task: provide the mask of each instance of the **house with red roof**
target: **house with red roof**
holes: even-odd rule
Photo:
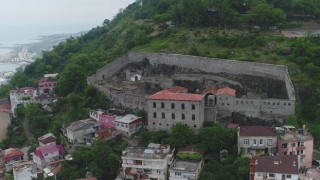
[[[277,151],[277,134],[275,130],[271,127],[267,126],[240,126],[238,129],[238,153],[247,156],[258,156],[264,154],[275,154]]]
[[[281,155],[279,156],[255,157],[250,160],[250,180],[260,180],[271,179],[294,180],[298,180],[299,178],[299,168],[300,168],[298,159],[297,155]]]
[[[40,94],[48,94],[52,92],[53,92],[53,91],[56,86],[56,78],[50,77],[44,77],[39,81],[38,86],[39,95]]]
[[[23,159],[24,154],[20,149],[16,148],[8,148],[10,149],[6,149],[5,152],[4,157],[4,161],[6,165],[10,165],[14,164],[18,162],[21,162]]]
[[[55,145],[56,145],[56,138],[52,133],[48,133],[38,138],[39,146]]]
[[[63,159],[63,156],[65,152],[64,147],[61,145],[46,145],[48,146],[43,146],[36,148],[35,152],[33,154],[33,161],[37,164],[37,168],[42,170],[42,169],[46,167],[48,163]]]
[[[163,90],[156,93],[152,95],[147,98],[148,123],[148,127],[149,131],[157,131],[162,130],[170,132],[173,125],[177,123],[181,123],[186,124],[196,132],[198,132],[202,129],[204,120],[204,106],[205,108],[204,99],[205,96],[201,94],[197,94],[187,93],[184,88],[180,88],[174,87],[173,89]]]

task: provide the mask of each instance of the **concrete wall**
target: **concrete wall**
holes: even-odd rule
[[[186,124],[195,132],[199,132],[201,128],[202,129],[204,121],[204,99],[200,102],[186,101],[175,101],[153,100],[148,100],[147,104],[148,108],[148,127],[149,131],[155,131],[164,130],[170,132],[173,125],[177,123],[181,123]],[[192,105],[195,105],[195,109],[192,111]],[[154,102],[156,103],[156,107],[152,107]],[[161,107],[161,103],[164,103],[164,108]],[[171,106],[172,102],[174,105],[174,110]],[[196,118],[192,121],[192,115]],[[181,108],[182,104],[184,104],[184,109]],[[181,118],[184,113],[185,119]],[[162,113],[164,113],[165,117],[162,117]],[[174,114],[174,119],[172,118],[172,114]],[[158,114],[154,117],[154,113]]]

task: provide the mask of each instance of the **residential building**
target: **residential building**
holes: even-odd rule
[[[5,177],[6,173],[5,158],[4,160],[5,151],[1,149],[0,150],[0,180],[2,180],[6,179]]]
[[[106,141],[107,141],[114,138],[121,136],[121,131],[120,131],[113,129],[103,128],[101,128],[95,132],[94,140],[95,139],[102,139]]]
[[[74,143],[85,143],[90,140],[88,139],[90,135],[93,139],[94,135],[94,133],[100,128],[100,124],[90,119],[84,119],[86,120],[81,120],[72,122],[72,123],[65,128],[62,128],[63,133],[67,138],[69,142]],[[87,137],[84,136],[87,135]]]
[[[59,98],[59,96],[55,94],[38,94],[34,97],[34,101],[37,103],[39,103],[43,105],[48,105],[58,100]]]
[[[90,111],[89,114],[90,118],[96,121],[99,121],[99,115],[106,113],[104,111],[99,109],[99,110],[94,111]]]
[[[176,159],[172,164],[172,166],[170,166],[169,173],[169,180],[194,180],[198,179],[198,177],[201,171],[204,164],[203,160],[198,161],[186,160]]]
[[[39,146],[55,145],[56,145],[56,138],[52,133],[48,133],[38,138]]]
[[[143,126],[143,122],[142,118],[135,115],[129,114],[122,117],[117,117],[119,118],[115,119],[116,129],[120,131],[121,131],[122,136],[129,137],[130,137],[135,133]]]
[[[13,164],[18,163],[16,162],[21,162],[23,159],[24,154],[20,149],[16,148],[10,148],[5,150],[4,161],[5,159],[5,164],[11,166]]]
[[[308,168],[312,167],[312,163],[313,147],[314,139],[304,126],[304,128],[297,130],[294,129],[294,127],[288,128],[288,126],[283,126],[283,133],[279,132],[278,147],[278,153],[281,155],[298,155],[300,166],[302,168]]]
[[[126,179],[134,180],[137,179],[148,179],[167,180],[168,165],[170,165],[172,161],[173,152],[174,151],[170,150],[170,145],[156,144],[151,143],[146,147],[130,147],[123,151],[121,156],[122,162],[123,173]]]
[[[38,177],[37,174],[37,165],[31,161],[27,161],[29,162],[24,162],[18,163],[13,166],[13,172],[14,180],[29,180],[36,179]]]
[[[10,98],[11,106],[11,110],[13,114],[15,113],[15,109],[19,106],[25,106],[29,104],[34,102],[34,97],[36,93],[36,89],[32,87],[23,87],[25,88],[15,89],[10,91]]]
[[[62,145],[46,145],[48,146],[43,146],[36,148],[35,152],[33,154],[33,161],[37,164],[37,168],[42,170],[44,168],[48,165],[49,162],[53,162],[58,160],[62,160],[64,155],[65,151]]]
[[[196,180],[200,174],[202,169],[204,165],[203,159],[199,159],[191,158],[195,155],[199,155],[199,153],[202,157],[202,152],[194,147],[189,145],[190,146],[185,146],[181,148],[179,148],[178,153],[176,156],[176,158],[169,168],[169,180]]]
[[[299,164],[298,157],[295,155],[281,155],[277,156],[255,157],[250,160],[250,180],[263,180],[267,179],[282,180],[298,180],[299,178]]]
[[[56,77],[43,77],[38,84],[38,88],[39,94],[49,94],[53,93],[54,89],[56,86]]]
[[[250,156],[256,156],[264,154],[272,154],[276,153],[277,147],[277,135],[275,131],[272,127],[264,126],[240,126],[238,129],[238,153],[243,155]]]
[[[202,129],[204,121],[204,113],[205,103],[204,99],[205,95],[186,93],[186,89],[181,87],[173,87],[173,88],[165,90],[160,91],[152,95],[147,98],[148,125],[149,131],[155,131],[164,130],[170,132],[173,125],[177,123],[181,123],[186,124],[191,128],[192,128],[194,132],[198,132]]]

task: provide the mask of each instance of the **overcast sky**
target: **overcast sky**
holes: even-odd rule
[[[111,19],[118,12],[120,8],[125,8],[136,0],[1,0],[0,9],[0,26],[35,25],[83,25],[94,26],[101,25],[104,19]]]

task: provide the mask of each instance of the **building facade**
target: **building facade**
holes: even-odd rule
[[[172,91],[168,89],[156,93],[148,97],[147,103],[148,121],[148,127],[149,131],[156,131],[163,130],[169,132],[174,124],[179,123],[187,124],[194,132],[198,132],[202,129],[204,121],[204,110],[205,106],[204,95],[181,92]]]
[[[122,136],[126,137],[130,137],[135,133],[143,126],[143,122],[142,118],[135,115],[129,114],[122,117],[117,117],[114,122],[115,122],[116,126],[115,125],[116,130],[122,131],[121,132]]]
[[[168,170],[168,166],[172,161],[173,152],[168,145],[155,144],[151,143],[146,147],[130,147],[123,151],[121,156],[122,162],[122,166],[125,179],[133,180],[140,179],[148,179],[167,180],[168,174],[167,175]]]
[[[41,170],[47,166],[47,163],[52,162],[63,159],[63,155],[65,152],[65,151],[62,145],[46,145],[48,146],[43,146],[36,148],[35,152],[33,154],[33,159],[34,163],[36,163],[38,169],[42,169]]]
[[[15,109],[19,106],[25,106],[29,104],[34,102],[34,98],[36,94],[36,89],[32,87],[25,87],[23,88],[18,89],[14,90],[11,90],[10,93],[11,111],[14,115],[15,111]]]
[[[277,135],[275,131],[272,127],[262,126],[240,126],[238,129],[238,153],[247,156],[256,156],[264,154],[275,154],[277,150]]]
[[[302,168],[308,168],[312,167],[312,166],[313,144],[314,140],[311,134],[307,132],[307,129],[303,128],[299,130],[290,130],[284,126],[284,133],[279,135],[278,146],[278,151],[280,155],[298,155],[300,166]]]
[[[86,135],[94,137],[94,133],[100,128],[100,124],[90,119],[84,119],[86,120],[81,120],[73,122],[65,128],[62,128],[63,133],[67,138],[69,142],[74,143],[85,143],[86,141],[84,137]]]
[[[255,157],[250,160],[250,180],[264,180],[268,179],[283,180],[298,180],[299,178],[299,164],[298,157],[295,155],[291,155],[285,156],[281,155],[279,156],[259,157]]]

